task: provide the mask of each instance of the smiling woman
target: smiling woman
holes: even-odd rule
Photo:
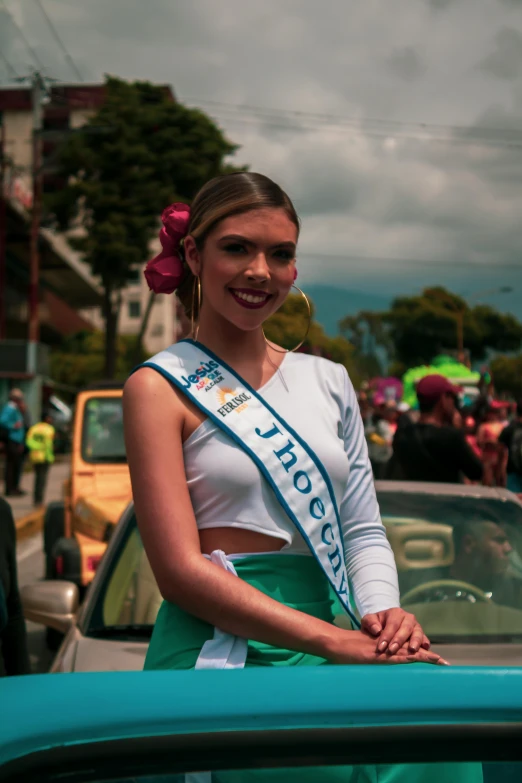
[[[163,212],[162,253],[148,265],[147,278],[153,290],[177,290],[194,323],[192,337],[167,348],[140,367],[127,382],[124,394],[126,443],[137,521],[145,550],[164,601],[159,610],[145,664],[146,669],[239,668],[254,666],[316,666],[328,663],[353,664],[447,663],[434,651],[415,617],[400,608],[396,567],[380,516],[355,392],[343,366],[312,355],[288,353],[264,338],[263,323],[283,304],[294,282],[299,221],[290,199],[274,182],[259,174],[242,172],[212,179],[197,195],[191,208],[177,203]],[[480,768],[450,768],[440,780],[479,783]],[[378,780],[401,780],[401,770],[395,767]],[[337,614],[345,614],[348,628],[333,624]],[[351,780],[354,770],[344,770],[343,779]],[[326,769],[321,780],[336,780]],[[418,780],[429,780],[420,768]]]
[[[187,271],[177,293],[189,316],[198,317],[198,303],[194,296],[195,272],[198,267],[196,259],[205,246],[207,256],[211,254],[220,261],[220,268],[228,277],[226,289],[236,303],[248,309],[254,307],[271,309],[266,318],[280,306],[294,279],[295,257],[300,221],[290,199],[275,183],[262,175],[241,172],[224,178],[217,178],[208,183],[199,193],[192,206],[187,236],[183,243]],[[234,285],[237,274],[246,259],[258,256],[261,250],[272,270],[279,272],[269,289],[267,280],[250,281],[248,287]],[[211,295],[215,288],[210,279],[205,284],[203,295]],[[276,291],[277,277],[283,285],[283,291]]]

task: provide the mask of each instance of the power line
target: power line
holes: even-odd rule
[[[14,79],[18,79],[21,77],[16,70],[11,64],[5,55],[0,50],[0,58],[4,63],[11,78]]]
[[[23,31],[14,18],[7,7],[4,0],[0,0],[2,6],[10,18],[13,24],[17,30],[20,37],[23,41],[27,49],[35,62],[43,73],[45,73],[45,67],[36,53],[29,43]]]
[[[364,137],[385,139],[416,141],[427,143],[453,144],[470,147],[485,147],[507,149],[522,149],[522,143],[504,143],[500,140],[473,138],[423,136],[400,133],[382,133],[361,129]],[[219,114],[215,117],[223,122],[240,124],[250,126],[258,126],[260,122],[265,126],[285,131],[318,132],[318,131],[347,133],[356,129],[326,124],[307,125],[292,123],[284,123],[245,117],[221,115]]]
[[[441,125],[422,123],[410,123],[391,120],[375,119],[357,119],[339,116],[295,111],[278,110],[242,105],[223,104],[215,101],[199,101],[199,103],[218,107],[217,116],[224,121],[249,125],[261,124],[282,130],[317,131],[346,131],[362,130],[365,136],[386,139],[390,138],[411,140],[423,142],[432,142],[517,149],[522,148],[522,132],[511,129]],[[425,132],[442,131],[458,135],[442,136],[426,135]],[[407,129],[417,127],[423,131],[423,135],[414,135]],[[393,129],[386,130],[385,125],[391,125]],[[371,124],[379,124],[373,129]]]
[[[360,128],[365,137],[387,139],[397,139],[424,142],[461,145],[471,147],[475,146],[510,149],[522,149],[522,136],[521,143],[505,143],[501,140],[473,137],[468,138],[455,136],[439,137],[424,135],[415,135],[393,132],[386,133]],[[216,118],[224,122],[253,126],[257,127],[260,123],[266,126],[285,131],[297,130],[303,132],[315,132],[319,131],[348,133],[357,130],[353,127],[323,123],[319,124],[309,124],[274,121],[265,117],[244,117],[217,113]]]
[[[189,102],[219,107],[226,109],[253,114],[265,114],[276,117],[301,117],[305,119],[323,120],[333,124],[349,124],[357,127],[366,124],[372,124],[403,127],[408,126],[431,130],[442,130],[454,132],[467,133],[483,132],[493,134],[514,134],[516,138],[522,139],[522,130],[484,126],[467,126],[455,124],[428,123],[423,121],[408,121],[379,118],[358,118],[345,115],[330,114],[322,112],[312,112],[297,110],[282,109],[246,104],[234,104],[216,101],[193,99],[188,98]]]
[[[72,57],[69,53],[58,33],[41,0],[36,0],[36,2],[41,11],[54,38],[61,49],[67,62],[69,63],[79,81],[84,81],[84,80],[80,71]]]

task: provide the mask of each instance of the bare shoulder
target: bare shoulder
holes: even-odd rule
[[[149,367],[142,367],[132,374],[125,383],[123,394],[124,401],[130,401],[149,402],[167,395],[169,391],[172,391],[172,386],[160,373]]]
[[[167,416],[170,421],[177,419],[181,424],[184,409],[179,398],[177,391],[161,374],[149,367],[142,367],[129,377],[124,386],[123,397],[123,404],[124,414],[127,419],[136,417],[143,424],[144,420],[154,421],[161,417]]]

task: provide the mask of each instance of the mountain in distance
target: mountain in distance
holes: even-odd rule
[[[315,310],[315,318],[323,327],[327,335],[334,336],[339,334],[338,323],[344,316],[356,314],[360,310],[384,311],[389,308],[393,298],[382,295],[330,286],[317,284],[311,284],[306,286],[305,294],[312,300]]]
[[[339,333],[338,324],[345,315],[353,315],[361,310],[378,311],[388,310],[394,298],[400,295],[409,296],[414,295],[429,285],[441,285],[440,281],[423,281],[416,284],[411,281],[403,288],[395,282],[380,279],[379,284],[380,290],[374,293],[335,286],[310,283],[305,286],[304,291],[311,299],[315,307],[315,318],[323,327],[329,336],[335,336]],[[488,305],[502,313],[511,314],[522,323],[522,299],[519,286],[514,285],[510,292],[499,293],[497,279],[495,288],[495,280],[475,285],[475,290],[461,281],[452,281],[452,283],[441,282],[448,290],[453,291],[464,298],[471,308],[480,304]],[[484,294],[480,297],[476,296],[481,290]],[[389,289],[389,294],[385,293],[383,287]],[[487,283],[491,283],[489,290]]]

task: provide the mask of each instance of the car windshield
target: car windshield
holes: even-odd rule
[[[442,496],[430,494],[387,491],[378,494],[382,517],[398,568],[402,605],[416,615],[433,642],[464,642],[520,641],[522,637],[522,507],[516,503],[493,498],[465,496]],[[162,599],[142,544],[133,513],[127,520],[124,533],[110,553],[86,633],[97,637],[141,640],[149,639]]]
[[[513,501],[492,497],[465,495],[443,495],[421,492],[381,491],[378,495],[381,514],[397,564],[402,606],[415,614],[433,642],[464,642],[519,641],[522,637],[522,506]]]
[[[122,397],[101,397],[89,399],[85,406],[83,422],[82,443],[82,458],[86,461],[92,463],[122,463],[126,462],[126,458],[123,428]]]

